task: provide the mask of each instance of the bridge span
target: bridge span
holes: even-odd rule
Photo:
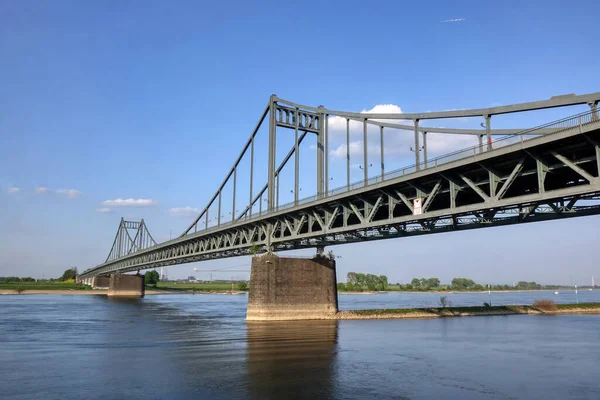
[[[171,265],[267,252],[307,248],[316,248],[321,255],[325,246],[366,241],[600,214],[600,121],[598,107],[600,92],[581,96],[557,96],[549,100],[483,109],[413,114],[372,114],[343,112],[300,105],[272,96],[259,121],[226,177],[207,205],[180,237],[161,243],[154,242],[144,223],[122,222],[106,262],[81,273],[80,279],[85,280],[100,275],[118,274]],[[589,111],[528,129],[490,129],[493,115],[589,103]],[[347,183],[342,187],[329,190],[329,121],[332,115],[346,120]],[[412,130],[414,134],[415,164],[389,172],[385,170],[384,133],[391,129]],[[316,195],[299,199],[299,145],[309,135],[316,135]],[[435,158],[427,158],[427,133],[477,135],[478,145]],[[359,121],[362,127],[364,179],[354,183],[350,181],[350,121]],[[256,136],[262,124],[268,123],[268,175],[263,186],[255,186],[254,159]],[[484,121],[481,130],[435,128],[422,126],[423,120],[481,115]],[[294,166],[294,200],[288,204],[279,205],[280,173],[288,162]],[[244,186],[237,180],[243,158],[250,159],[247,203],[238,212],[236,188]],[[278,128],[294,131],[294,145],[277,166],[276,144]],[[373,125],[380,140],[380,165],[376,175],[369,174],[368,137],[373,136]],[[231,220],[223,221],[225,188],[232,186]],[[273,258],[272,264],[283,264]]]

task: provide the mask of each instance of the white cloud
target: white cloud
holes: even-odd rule
[[[67,198],[72,199],[79,198],[77,197],[81,196],[81,192],[75,189],[60,189],[56,190],[56,192],[57,194],[66,196]]]
[[[8,189],[8,193],[11,194],[16,194],[22,191],[21,190],[21,189],[16,187],[12,187]]]
[[[363,154],[363,150],[362,141],[352,141],[349,146],[350,152],[350,157],[358,156]],[[347,154],[347,147],[346,143],[343,143],[329,153],[334,157],[337,158],[345,158]]]
[[[384,146],[386,158],[391,157],[397,159],[404,157],[408,159],[415,157],[410,149],[414,147],[414,129],[406,129],[384,128]],[[427,133],[428,159],[474,145],[478,142],[475,137],[470,135],[462,135],[434,133]],[[346,159],[346,118],[331,115],[328,122],[330,134],[330,154],[333,159]],[[363,157],[363,123],[350,120],[350,157]],[[369,124],[367,128],[367,147],[369,158],[380,156],[380,140],[379,127]],[[402,114],[402,109],[396,104],[379,104],[368,110],[360,111],[364,114],[378,113],[397,114]],[[413,127],[413,120],[390,119],[385,122]],[[422,135],[418,135],[422,147]]]
[[[201,211],[197,208],[195,208],[187,206],[185,207],[181,207],[171,208],[169,211],[170,214],[174,216],[182,216],[186,217],[195,216]]]
[[[462,22],[466,20],[465,18],[456,18],[454,19],[450,19],[441,21],[441,22],[446,23],[453,23]]]
[[[100,208],[96,209],[96,212],[101,213],[109,213],[113,211],[109,208],[105,207],[104,208]]]
[[[124,199],[119,198],[112,200],[104,200],[101,204],[106,207],[145,207],[154,206],[158,204],[157,202],[151,199],[132,199],[134,198]]]
[[[35,191],[36,193],[41,194],[47,193],[49,190],[48,188],[44,186],[41,186],[35,189]]]
[[[396,113],[400,114],[403,113],[401,108],[399,106],[392,104],[382,104],[374,106],[372,109],[368,110],[364,110],[360,112],[363,113],[378,113],[380,114],[387,113],[391,114]]]

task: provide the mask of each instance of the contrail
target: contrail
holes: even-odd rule
[[[457,18],[455,19],[450,19],[442,21],[441,22],[445,23],[449,23],[462,22],[466,20],[465,18]]]

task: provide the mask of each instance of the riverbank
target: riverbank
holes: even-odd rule
[[[483,307],[479,306],[471,307],[422,308],[400,309],[347,310],[340,311],[330,319],[347,320],[361,320],[372,319],[437,318],[456,317],[479,316],[512,315],[542,314],[546,315],[569,314],[600,314],[600,303],[582,303],[580,304],[557,304],[550,309],[542,309],[531,306],[523,305],[501,306]]]
[[[457,290],[427,290],[417,291],[413,290],[409,291],[399,290],[386,290],[384,291],[365,291],[361,292],[351,291],[338,291],[338,294],[380,294],[395,293],[418,294],[439,294],[443,295],[452,294],[487,294],[488,290],[473,291],[467,290],[463,291]],[[492,290],[488,293],[516,293],[539,292],[571,292],[575,290],[574,288],[564,288],[560,289],[530,289],[508,290]],[[591,289],[579,289],[582,291]]]
[[[107,290],[99,289],[89,290],[65,289],[37,290],[29,290],[29,289],[20,291],[16,290],[0,289],[0,295],[39,295],[43,294],[45,295],[49,294],[60,295],[107,295]],[[189,290],[164,290],[146,289],[145,295],[186,294],[213,294],[232,295],[246,294],[247,292],[234,291],[218,290],[199,290],[195,291]]]

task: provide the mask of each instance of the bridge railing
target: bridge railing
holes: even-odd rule
[[[488,144],[484,143],[459,150],[415,164],[410,165],[370,178],[366,181],[363,179],[331,190],[321,196],[316,195],[304,198],[297,201],[280,205],[274,208],[255,213],[240,220],[223,222],[199,231],[205,233],[218,230],[238,222],[246,221],[276,212],[312,202],[321,199],[386,181],[392,179],[408,175],[455,161],[477,156],[486,152]],[[516,143],[531,140],[542,136],[550,136],[578,126],[582,128],[587,125],[595,122],[600,125],[599,111],[588,111],[542,125],[527,129],[512,135],[504,136],[495,140],[490,143],[492,150],[507,146]],[[537,133],[538,131],[549,128],[553,129],[552,133]]]

